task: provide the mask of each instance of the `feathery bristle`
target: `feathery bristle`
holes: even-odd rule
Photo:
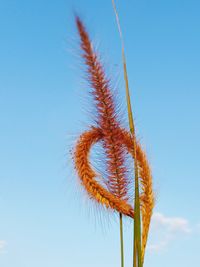
[[[90,150],[95,143],[100,141],[103,139],[103,135],[101,129],[92,127],[91,130],[87,131],[81,135],[76,145],[74,155],[75,167],[83,185],[87,191],[91,198],[95,200],[108,208],[114,209],[123,214],[133,218],[134,214],[133,207],[124,200],[117,197],[100,185],[95,179],[97,175],[91,168],[89,160],[89,156]],[[142,187],[142,194],[140,197],[142,205],[143,223],[143,238],[142,236],[143,252],[145,249],[152,211],[154,204],[154,197],[152,189],[152,177],[149,165],[146,156],[141,147],[137,141],[137,157],[139,168],[139,174],[140,180]],[[129,133],[125,129],[120,129],[121,133],[121,143],[125,146],[127,150],[132,156],[134,158],[133,146],[132,139]]]
[[[80,44],[82,51],[82,56],[87,69],[87,78],[91,87],[96,107],[97,119],[97,127],[91,127],[91,129],[81,135],[76,145],[74,153],[75,168],[82,183],[90,197],[110,209],[115,210],[127,216],[134,217],[133,207],[128,202],[128,179],[126,176],[127,171],[125,163],[125,152],[128,151],[134,159],[136,154],[138,163],[140,181],[142,192],[140,197],[141,202],[143,230],[142,239],[142,258],[143,258],[146,245],[148,232],[154,203],[154,197],[152,189],[152,178],[150,168],[146,156],[138,142],[136,142],[136,153],[134,151],[134,146],[131,135],[125,130],[121,128],[117,116],[113,99],[112,92],[110,88],[109,80],[106,78],[104,70],[93,47],[84,26],[79,17],[76,17],[76,22],[80,38]],[[89,159],[89,154],[90,150],[95,143],[102,142],[106,157],[108,177],[108,191],[94,179],[98,176],[91,167]]]
[[[119,198],[123,199],[127,199],[128,185],[128,181],[126,175],[127,170],[125,164],[125,152],[121,142],[121,136],[120,125],[118,121],[112,94],[110,87],[109,80],[107,79],[102,65],[98,58],[98,57],[92,46],[88,33],[87,33],[83,24],[79,17],[76,17],[76,22],[81,42],[80,46],[83,52],[82,55],[84,62],[87,67],[87,78],[92,89],[92,92],[96,106],[97,116],[97,121],[98,125],[102,132],[103,136],[102,144],[106,154],[107,162],[107,168],[109,184],[108,185],[109,189],[113,194]]]
[[[151,171],[145,154],[141,149],[141,151],[138,155],[138,159],[140,171],[141,182],[142,196],[141,194],[142,216],[142,262],[144,261],[144,257],[145,251],[148,235],[150,224],[151,219],[155,202],[153,190],[152,179]],[[137,150],[139,150],[138,147]]]
[[[75,148],[74,156],[75,166],[79,177],[83,185],[87,191],[90,197],[110,209],[115,210],[125,215],[129,216],[133,218],[134,214],[133,209],[125,200],[120,199],[107,190],[102,186],[95,180],[96,176],[95,172],[91,168],[89,160],[89,153],[92,145],[101,140],[103,136],[100,130],[96,128],[91,128],[91,130],[83,133],[80,137]]]

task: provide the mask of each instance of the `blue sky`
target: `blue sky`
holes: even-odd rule
[[[45,1],[0,0],[0,118],[1,132],[0,145],[1,149],[0,158],[0,263],[1,267],[68,267],[119,266],[119,234],[117,220],[97,210],[79,189],[70,162],[69,150],[79,133],[85,129],[88,121],[84,106],[89,104],[84,98],[87,94],[87,86],[82,80],[83,73],[78,57],[77,36],[72,13],[77,11],[83,18],[94,41],[103,55],[107,68],[118,81],[121,98],[124,98],[123,78],[121,60],[120,44],[112,8],[111,1],[71,0]],[[145,267],[190,266],[192,261],[197,267],[199,263],[200,225],[199,205],[200,172],[199,168],[200,134],[200,81],[199,77],[200,67],[200,21],[199,14],[200,4],[198,0],[140,1],[117,1],[125,42],[132,100],[138,136],[146,150],[153,169],[156,204],[146,258]],[[125,225],[126,253],[126,266],[131,266],[131,251],[132,225],[127,220]]]

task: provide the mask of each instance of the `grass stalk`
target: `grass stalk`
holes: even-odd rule
[[[139,181],[138,168],[136,150],[136,139],[134,121],[132,113],[131,103],[130,96],[128,78],[126,62],[126,59],[124,49],[124,45],[122,33],[118,14],[116,6],[114,0],[112,0],[112,4],[114,9],[115,14],[119,32],[122,46],[122,58],[123,62],[124,76],[126,91],[126,96],[128,113],[129,123],[130,132],[132,137],[134,153],[134,163],[135,185],[135,193],[134,208],[135,212],[134,219],[134,240],[133,245],[134,249],[133,256],[133,266],[136,267],[142,267],[141,252],[141,225],[140,206],[139,185]]]
[[[119,213],[120,229],[120,242],[121,258],[121,267],[124,267],[124,248],[123,233],[123,220],[122,213]]]
[[[128,78],[123,40],[118,16],[114,0],[112,1],[122,45],[122,55],[127,104],[130,132],[125,130],[121,127],[114,102],[109,80],[106,76],[104,69],[95,50],[93,48],[90,38],[84,25],[78,16],[75,17],[77,27],[80,39],[80,45],[83,61],[86,66],[86,76],[92,91],[94,98],[97,114],[94,116],[96,127],[92,127],[80,136],[76,145],[74,153],[74,158],[75,168],[83,186],[87,192],[91,199],[107,208],[117,211],[119,214],[120,238],[121,262],[121,267],[124,267],[123,219],[122,215],[134,218],[133,267],[142,267],[148,235],[151,217],[154,205],[154,195],[152,185],[152,177],[150,167],[145,154],[136,138],[134,122],[132,112],[129,90]],[[106,181],[109,181],[109,191],[96,181],[96,174],[90,165],[89,155],[92,145],[101,140],[104,148],[107,159],[107,164],[106,168],[108,175]],[[126,177],[127,167],[125,163],[125,152],[126,150],[131,154],[134,160],[134,174],[133,181],[135,185],[134,204],[129,203],[129,177]],[[141,233],[141,220],[142,222],[142,236]],[[140,208],[142,215],[140,217]]]

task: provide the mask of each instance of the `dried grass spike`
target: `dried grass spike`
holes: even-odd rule
[[[92,128],[91,130],[86,132],[81,135],[77,143],[75,148],[74,155],[75,166],[78,175],[84,187],[91,198],[110,209],[115,210],[125,215],[134,218],[134,212],[132,206],[130,205],[124,200],[118,198],[107,190],[102,186],[95,180],[96,176],[95,172],[91,168],[89,160],[89,153],[91,148],[93,144],[101,140],[102,139],[102,135],[100,130],[96,128]]]
[[[82,55],[84,62],[87,67],[87,78],[91,87],[95,102],[96,106],[97,122],[98,126],[101,130],[103,136],[102,141],[104,150],[105,150],[107,162],[107,169],[109,184],[109,189],[112,194],[119,198],[124,200],[128,198],[127,194],[128,190],[128,180],[126,176],[127,171],[125,164],[125,152],[121,142],[121,136],[120,125],[118,120],[114,102],[112,92],[110,88],[109,79],[107,79],[102,65],[96,53],[93,48],[88,34],[82,22],[79,17],[76,17],[76,22],[81,42],[80,41],[80,45],[82,50]]]

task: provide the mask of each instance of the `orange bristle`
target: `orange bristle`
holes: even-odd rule
[[[125,155],[128,151],[134,160],[135,155],[132,138],[129,132],[121,127],[117,115],[109,80],[106,77],[103,67],[100,62],[96,53],[93,48],[87,32],[79,17],[76,17],[76,22],[80,38],[80,44],[82,51],[82,57],[87,68],[87,79],[90,85],[96,108],[97,126],[90,129],[81,135],[75,147],[74,158],[75,167],[82,184],[91,198],[108,208],[130,217],[134,218],[134,211],[132,205],[129,204],[128,187],[130,180],[133,184],[133,179],[127,178],[127,168],[125,160]],[[142,245],[144,254],[151,216],[154,203],[154,197],[152,189],[152,178],[150,168],[146,156],[138,142],[136,142],[137,157],[140,181],[142,192],[140,197],[141,203],[143,228]],[[92,147],[96,142],[102,142],[105,153],[107,170],[108,176],[107,189],[105,188],[94,179],[98,176],[92,168],[89,159],[89,154]]]
[[[83,24],[79,17],[76,17],[76,22],[81,42],[80,45],[83,52],[82,56],[87,67],[87,78],[92,89],[92,92],[96,106],[97,117],[97,121],[98,125],[101,130],[103,137],[102,143],[105,150],[107,161],[107,168],[109,184],[108,185],[109,189],[113,194],[119,198],[123,199],[127,199],[128,185],[128,181],[126,175],[127,170],[125,164],[125,152],[121,142],[121,136],[120,125],[118,121],[111,89],[110,88],[109,80],[107,79],[103,68],[99,60],[97,55],[92,46],[91,42]]]
[[[89,196],[108,208],[112,209],[124,214],[133,218],[134,214],[132,206],[130,205],[124,200],[117,197],[107,190],[102,186],[95,180],[96,174],[92,169],[90,165],[89,158],[89,153],[92,145],[101,140],[102,140],[103,136],[100,130],[96,128],[91,128],[91,130],[86,132],[81,135],[76,145],[75,150],[74,156],[75,166],[79,177]]]

